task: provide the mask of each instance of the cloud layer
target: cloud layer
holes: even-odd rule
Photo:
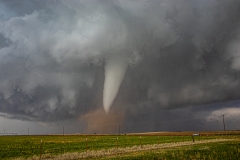
[[[239,47],[240,37],[240,2],[236,0],[227,1],[221,0],[184,1],[150,0],[133,1],[125,0],[113,1],[105,0],[99,1],[95,0],[87,1],[32,1],[24,0],[20,2],[16,1],[1,1],[0,24],[0,112],[7,113],[9,118],[38,121],[53,121],[65,119],[79,119],[103,107],[103,89],[106,70],[105,66],[109,63],[109,59],[119,59],[115,57],[123,57],[126,70],[118,92],[110,110],[119,110],[126,115],[118,121],[136,121],[145,117],[157,117],[162,109],[177,108],[192,106],[200,107],[206,104],[238,100],[240,96],[240,85],[239,78],[240,62],[239,57],[240,51]]]

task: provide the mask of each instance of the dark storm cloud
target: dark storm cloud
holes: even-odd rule
[[[162,109],[176,108],[190,106],[200,107],[210,103],[238,100],[240,96],[239,86],[240,67],[239,52],[240,32],[239,25],[240,2],[236,0],[227,1],[223,0],[181,1],[177,0],[173,1],[164,0],[160,1],[150,0],[134,1],[128,0],[110,1],[106,0],[102,1],[31,1],[1,1],[0,22],[0,69],[0,112],[6,113],[15,118],[39,121],[50,121],[64,119],[75,119],[103,106],[104,66],[109,57],[120,55],[124,58],[127,69],[119,91],[112,108],[125,111],[125,121],[156,120]]]
[[[176,28],[178,35],[178,39],[173,45],[163,48],[151,46],[149,50],[153,51],[146,55],[145,54],[144,60],[137,64],[137,67],[129,71],[132,76],[130,77],[126,76],[129,82],[129,86],[138,91],[142,90],[144,92],[138,92],[146,95],[142,96],[148,101],[151,100],[159,103],[160,106],[173,107],[184,106],[188,104],[198,104],[207,103],[230,100],[239,98],[239,91],[235,89],[239,87],[239,70],[232,65],[236,60],[233,59],[238,57],[236,56],[232,56],[230,51],[228,53],[229,44],[236,39],[239,31],[239,20],[237,15],[239,14],[239,2],[233,3],[228,3],[221,1],[215,2],[191,1],[190,8],[185,8],[189,5],[175,7],[177,13],[173,17],[169,16],[170,20],[175,24],[172,28]],[[134,81],[141,84],[130,85]],[[213,3],[210,7],[206,5]],[[138,99],[136,99],[136,103],[139,103]],[[142,77],[140,83],[139,81],[140,77]],[[185,17],[180,17],[184,14]],[[131,93],[134,97],[136,95]],[[158,50],[152,50],[158,48]],[[227,58],[229,56],[232,58]]]
[[[39,10],[46,9],[46,5],[49,3],[47,1],[43,1],[31,0],[32,1],[26,0],[19,0],[21,1],[15,0],[10,1],[8,0],[3,0],[0,2],[1,6],[0,17],[5,20],[12,18],[10,17],[24,16],[26,14],[30,14],[35,10]]]

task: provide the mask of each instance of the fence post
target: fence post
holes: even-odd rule
[[[192,135],[192,139],[194,143],[195,142],[194,137],[194,135]]]
[[[159,135],[158,137],[158,145],[159,143]]]
[[[118,136],[116,139],[116,144],[118,150]]]
[[[86,137],[86,156],[87,154],[88,146],[88,142]]]
[[[40,149],[40,160],[41,160],[42,154],[42,140],[41,138]]]
[[[140,135],[140,143],[142,149],[142,137]]]

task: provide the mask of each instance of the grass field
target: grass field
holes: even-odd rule
[[[164,159],[171,160],[188,160],[193,159],[197,160],[201,159],[206,160],[204,159],[211,160],[224,160],[222,159],[229,160],[239,160],[240,158],[240,141],[230,141],[225,142],[211,143],[204,144],[200,144],[188,146],[178,147],[174,147],[170,149],[166,149],[156,150],[137,152],[124,155],[120,157],[113,157],[108,159],[114,160],[123,159],[121,160],[128,159],[138,160],[141,159],[155,159],[166,160]]]
[[[230,156],[226,153],[232,153],[231,156],[235,154],[235,155],[239,156],[240,150],[239,144],[240,140],[239,141],[240,132],[229,132],[226,135],[221,132],[202,132],[201,136],[194,137],[196,145],[192,146],[192,132],[161,132],[159,133],[136,134],[126,135],[59,135],[37,136],[0,136],[0,159],[13,159],[17,158],[22,159],[40,159],[40,157],[44,159],[60,159],[59,156],[63,159],[70,159],[65,156],[72,154],[77,156],[83,156],[94,159],[94,154],[98,155],[97,159],[101,158],[118,159],[150,159],[165,156],[165,159],[171,159],[175,157],[182,157],[186,159],[194,155],[203,159],[203,155],[219,156],[218,152],[224,153],[225,156]],[[196,144],[208,140],[222,140],[220,139],[228,140],[223,142],[215,142],[207,145],[207,149],[202,149],[207,144]],[[183,144],[179,146],[173,144]],[[222,152],[222,150],[226,150],[228,152]],[[171,143],[173,147],[169,147]],[[234,139],[234,141],[230,140]]]

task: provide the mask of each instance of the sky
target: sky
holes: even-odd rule
[[[180,131],[223,130],[223,114],[227,130],[240,130],[240,30],[240,0],[234,0],[114,0],[0,0],[0,133],[35,134],[92,133],[117,133],[167,131]]]

